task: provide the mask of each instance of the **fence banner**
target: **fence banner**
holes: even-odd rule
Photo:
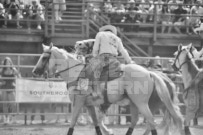
[[[36,80],[20,79],[16,79],[16,101],[19,102],[23,103],[28,102],[34,103],[39,102],[50,102],[50,103],[54,102],[54,103],[58,102],[63,103],[61,102],[68,103],[70,102],[69,96],[69,92],[68,92],[66,87],[66,83],[62,81],[40,81]]]

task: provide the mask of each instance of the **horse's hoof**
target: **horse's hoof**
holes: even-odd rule
[[[74,128],[69,128],[67,135],[73,135]]]
[[[96,133],[98,135],[102,135],[102,133],[99,126],[97,126],[95,127]]]
[[[191,133],[189,127],[186,126],[184,130],[185,131],[185,135],[191,135]]]
[[[157,131],[154,129],[155,130],[151,130],[151,134],[153,135],[157,135]]]
[[[198,125],[198,120],[199,119],[195,118],[193,120],[193,125],[196,126]]]
[[[192,135],[191,132],[185,132],[185,135]]]

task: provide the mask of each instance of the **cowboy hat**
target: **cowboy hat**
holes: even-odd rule
[[[106,25],[102,27],[98,30],[101,32],[101,31],[105,31],[109,30],[116,35],[117,35],[117,28],[115,26],[111,25]]]
[[[133,0],[129,0],[128,3],[135,3],[135,1]]]

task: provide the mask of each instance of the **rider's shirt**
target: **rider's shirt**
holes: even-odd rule
[[[123,46],[121,39],[111,32],[109,31],[105,31],[103,32],[99,32],[96,36],[95,42],[93,48],[93,56],[96,57],[98,55],[106,53],[112,54],[117,56],[118,54],[119,51],[125,59],[127,63],[130,63],[131,61],[131,59],[128,53],[124,47]]]

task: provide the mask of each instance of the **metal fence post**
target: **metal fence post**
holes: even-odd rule
[[[56,18],[55,13],[55,8],[54,10],[55,3],[53,3],[52,6],[52,14],[51,27],[51,36],[54,36],[55,34],[55,16]]]
[[[153,37],[153,38],[154,43],[157,39],[157,4],[154,4],[154,24]]]
[[[89,4],[87,3],[86,2],[87,6],[86,4],[87,9],[86,18],[86,36],[88,39],[90,35],[89,34],[90,27],[89,24],[90,19],[88,18],[90,17],[89,14],[89,9],[88,11],[89,7]]]
[[[49,24],[48,19],[48,1],[46,0],[45,3],[45,31],[44,29],[45,33],[45,37],[49,36],[48,35],[48,22]]]

